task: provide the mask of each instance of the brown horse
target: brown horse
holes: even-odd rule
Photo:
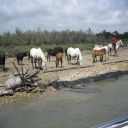
[[[59,65],[59,60],[61,62],[61,66],[62,68],[62,64],[63,60],[62,62],[63,58],[63,52],[62,54],[61,52],[57,54],[56,57],[56,67],[60,66]]]
[[[100,56],[100,61],[103,61],[103,57],[105,54],[105,62],[106,60],[106,49],[104,48],[100,48],[102,49],[93,49],[92,51],[93,63],[97,61],[97,56]]]

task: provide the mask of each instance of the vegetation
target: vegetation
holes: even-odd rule
[[[117,37],[117,38],[122,40],[124,44],[124,46],[128,46],[127,41],[128,43],[128,32],[121,34],[116,31],[113,32],[113,33],[109,32],[106,32],[105,30],[99,33],[95,34],[93,32],[90,28],[86,31],[81,31],[83,30],[77,31],[64,30],[62,31],[45,31],[47,30],[42,31],[39,29],[35,31],[26,31],[24,32],[17,28],[15,32],[16,33],[13,33],[7,32],[0,35],[0,51],[3,52],[8,52],[10,56],[14,56],[18,51],[24,51],[28,52],[32,47],[40,47],[45,51],[49,48],[51,48],[57,46],[61,46],[64,48],[70,47],[70,46],[74,47],[78,47],[82,50],[86,49],[91,50],[95,44],[101,44],[105,45],[111,42],[111,38],[114,33],[118,36]]]

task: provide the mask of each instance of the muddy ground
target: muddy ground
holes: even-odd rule
[[[121,62],[109,64],[102,65],[104,64],[98,60],[98,62],[94,63],[95,66],[86,68],[74,69],[61,71],[53,72],[44,73],[43,70],[41,70],[38,76],[41,82],[42,81],[46,84],[49,79],[53,79],[57,77],[61,81],[67,81],[76,80],[81,78],[85,78],[90,76],[94,76],[100,74],[102,74],[113,71],[123,71],[128,70],[128,61],[124,62]],[[0,68],[0,85],[4,85],[4,82],[8,79],[9,75],[10,72],[14,72],[17,73],[16,69],[14,67],[13,63],[14,61],[20,71],[22,66],[26,68],[31,69],[32,67],[30,62],[26,56],[23,61],[23,65],[17,65],[16,58],[7,58],[6,61],[6,67],[5,71],[2,71]],[[109,56],[109,60],[107,60],[107,62],[119,60],[128,59],[128,49],[126,48],[120,48],[117,53],[118,55],[117,57],[113,56]],[[82,66],[93,65],[92,58],[91,51],[82,51],[82,55],[83,59],[82,62]],[[48,70],[52,69],[56,69],[55,64],[55,57],[51,57],[51,62],[47,62],[47,66]],[[63,62],[63,68],[75,66],[78,66],[74,64],[77,61],[73,60],[72,59],[72,64],[68,64],[67,61],[64,55]],[[26,95],[29,96],[29,94]],[[59,68],[61,68],[60,66]]]

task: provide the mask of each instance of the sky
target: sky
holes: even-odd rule
[[[23,31],[33,30],[37,30],[39,28],[42,30],[57,30],[59,31],[68,29],[70,30],[74,30],[78,31],[81,30],[86,31],[89,27],[95,33],[101,32],[101,31],[105,30],[110,32],[117,31],[120,33],[127,32],[128,32],[128,0],[0,0],[0,33],[8,32],[15,32],[16,28],[18,28]]]

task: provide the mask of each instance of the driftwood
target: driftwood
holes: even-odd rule
[[[13,63],[18,73],[18,74],[15,75],[14,73],[11,73],[8,80],[6,81],[5,82],[5,88],[0,91],[0,96],[7,95],[13,95],[14,93],[14,91],[26,90],[28,91],[28,87],[31,87],[31,89],[29,89],[29,90],[33,89],[39,85],[33,80],[33,76],[34,78],[39,72],[39,70],[35,69],[33,69],[29,70],[22,67],[22,72],[19,72],[18,68],[16,67],[15,63]]]
[[[0,77],[7,76],[10,74],[8,73],[0,75]]]
[[[14,93],[13,89],[8,90],[2,89],[4,90],[0,90],[0,96],[9,95],[13,95]]]
[[[128,60],[128,59],[121,59],[123,60],[118,60],[114,61],[104,62],[102,63],[103,65],[108,64],[115,64],[121,62],[126,62],[127,64]]]
[[[23,70],[23,74],[20,76],[11,75],[7,81],[5,81],[5,88],[8,89],[13,89],[23,86],[33,86],[37,84],[33,82],[35,81],[31,78],[33,77],[39,73],[39,71],[35,69],[31,70],[25,70],[27,69]]]
[[[82,66],[76,66],[64,68],[58,68],[49,70],[45,70],[44,73],[51,72],[60,71],[73,69],[86,68],[95,66],[93,63],[92,65]]]
[[[10,78],[6,81],[5,82],[5,89],[13,89],[17,88],[21,86],[22,82],[19,76],[15,76]]]

